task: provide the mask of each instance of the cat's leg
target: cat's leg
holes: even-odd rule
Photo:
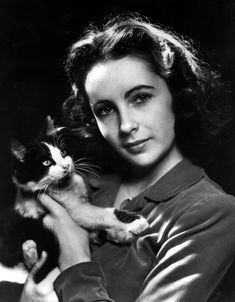
[[[85,228],[92,230],[106,230],[107,234],[107,238],[112,241],[123,243],[132,241],[135,237],[149,227],[147,220],[143,216],[133,213],[126,211],[113,208],[103,208],[92,205],[88,203],[80,204],[79,208],[71,213],[72,218],[80,225]]]
[[[107,232],[107,238],[112,241],[122,243],[127,243],[132,241],[137,235],[141,233],[149,227],[149,225],[147,221],[143,216],[123,210],[113,209],[113,213],[116,217],[115,224],[114,226],[106,230]]]
[[[23,217],[38,219],[40,217],[45,213],[45,211],[41,205],[37,202],[33,194],[25,194],[22,190],[18,189],[17,193],[16,200],[14,207],[15,211],[21,215]]]
[[[72,177],[70,185],[65,194],[64,191],[60,192],[54,193],[54,199],[58,200],[64,206],[76,223],[85,228],[91,230],[106,230],[108,239],[117,242],[123,242],[123,243],[132,241],[136,235],[148,228],[148,224],[145,218],[139,215],[122,210],[118,210],[114,208],[103,208],[95,206],[89,203],[88,191],[84,179],[80,175],[74,174]]]
[[[23,265],[19,265],[16,267],[10,268],[5,266],[0,263],[0,282],[5,282],[3,281],[10,282],[15,282],[23,284],[26,280],[28,275],[28,271],[25,269]]]

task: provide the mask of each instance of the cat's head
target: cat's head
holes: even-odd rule
[[[17,186],[32,192],[39,190],[45,189],[53,183],[58,183],[70,175],[74,169],[73,160],[66,148],[66,140],[64,137],[63,132],[66,130],[62,128],[55,128],[53,122],[50,118],[47,118],[46,125],[38,137],[26,144],[24,144],[14,139],[11,140],[11,152],[13,161],[13,179]]]

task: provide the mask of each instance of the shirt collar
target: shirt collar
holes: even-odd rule
[[[192,164],[189,160],[184,159],[169,171],[154,184],[132,200],[130,202],[134,211],[134,208],[142,207],[144,202],[143,197],[147,200],[155,202],[159,202],[166,201],[175,196],[187,188],[191,186],[196,183],[206,175],[203,169],[197,166]],[[103,200],[105,206],[111,206],[110,201],[111,200],[116,197],[114,196],[117,192],[120,184],[120,178],[116,175],[106,175],[108,176],[97,178],[93,178],[89,181],[94,191],[98,193],[98,196],[105,194],[106,198],[108,194],[109,202]]]
[[[145,197],[153,201],[165,201],[173,197],[194,184],[204,177],[205,174],[203,169],[197,166],[192,164],[189,160],[183,159],[174,167],[162,177],[152,186],[145,191],[144,194]]]

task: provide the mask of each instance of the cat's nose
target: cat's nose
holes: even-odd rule
[[[64,174],[68,172],[69,171],[69,167],[70,167],[68,163],[67,165],[65,165],[63,166],[64,172]]]

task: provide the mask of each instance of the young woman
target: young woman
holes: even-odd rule
[[[129,16],[112,20],[101,29],[90,28],[83,37],[73,45],[68,56],[66,68],[72,85],[74,96],[64,107],[73,126],[88,125],[92,135],[97,135],[104,148],[103,153],[107,149],[100,139],[100,133],[116,161],[112,172],[93,185],[92,203],[103,206],[115,206],[142,214],[147,218],[150,227],[130,244],[122,246],[111,242],[90,249],[87,231],[76,225],[66,208],[68,200],[76,204],[76,195],[72,190],[58,196],[41,196],[40,201],[50,211],[44,219],[45,225],[53,229],[60,243],[61,251],[58,270],[54,271],[40,284],[34,284],[33,275],[44,259],[45,255],[37,262],[24,287],[20,301],[71,301],[170,302],[228,301],[220,286],[233,261],[235,253],[235,199],[226,194],[208,178],[203,169],[191,163],[201,159],[201,150],[203,143],[219,132],[223,125],[222,112],[216,104],[220,104],[219,94],[222,88],[217,75],[205,64],[198,60],[195,52],[187,41],[176,35],[139,18]]]

